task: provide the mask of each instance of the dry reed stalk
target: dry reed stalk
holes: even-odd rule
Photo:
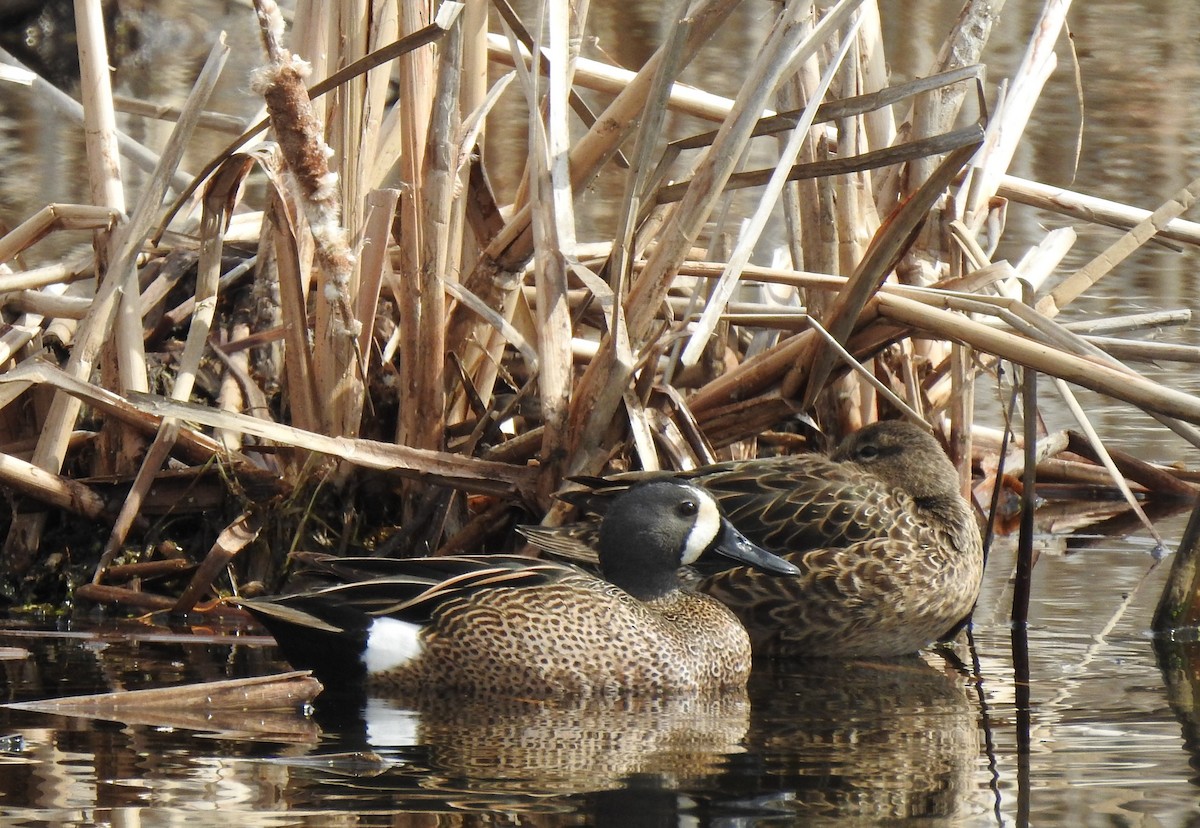
[[[889,71],[886,61],[886,50],[883,39],[878,1],[862,4],[859,18],[862,23],[861,37],[855,41],[856,54],[854,64],[857,68],[860,79],[854,86],[863,90],[873,91],[886,89],[889,85]],[[862,125],[865,135],[864,145],[869,149],[881,148],[892,145],[895,141],[897,130],[892,107],[878,107],[865,114]]]
[[[77,587],[74,592],[75,600],[89,602],[101,605],[107,604],[120,606],[129,610],[138,610],[149,612],[170,610],[174,605],[176,599],[169,597],[124,587],[87,583]]]
[[[377,138],[385,99],[389,67],[376,68],[348,80],[332,92],[328,102],[334,117],[321,119],[331,158],[336,159],[340,200],[340,223],[352,244],[361,238],[366,194],[377,185],[367,175]],[[341,64],[352,63],[365,57],[380,40],[395,40],[397,23],[395,6],[391,3],[372,4],[369,0],[344,0],[336,5],[331,45],[336,44],[332,52]],[[357,273],[352,270],[347,287],[348,297],[357,297]]]
[[[462,30],[463,44],[462,50],[460,111],[467,113],[473,112],[483,105],[488,93],[488,4],[481,2],[467,2],[463,10]]]
[[[674,112],[716,122],[723,121],[732,105],[732,100],[674,80],[668,88],[665,105]],[[577,57],[576,62],[576,84],[582,88],[618,96],[639,73],[584,57]],[[505,36],[493,33],[488,35],[486,45],[491,60],[514,68],[517,64],[513,56],[515,48]],[[526,47],[516,46],[522,61],[529,70],[536,68],[534,58]],[[547,71],[548,62],[537,62],[541,72]],[[687,17],[685,8],[680,16]]]
[[[0,238],[0,262],[7,262],[49,234],[61,230],[91,230],[97,232],[111,232],[123,214],[114,207],[53,203],[44,207]],[[0,274],[0,290],[6,291],[39,286],[39,282],[30,283],[31,276],[44,272],[40,269],[19,274]],[[50,265],[44,276],[38,275],[39,279],[52,278],[63,271]]]
[[[404,374],[412,376],[413,396],[405,402],[416,409],[411,445],[440,450],[444,443],[445,423],[445,335],[446,303],[442,284],[450,269],[451,248],[461,249],[462,239],[452,235],[453,227],[462,228],[465,205],[456,195],[459,153],[454,139],[463,125],[459,108],[462,54],[462,17],[457,15],[448,28],[439,60],[427,116],[425,143],[420,149],[420,177],[415,180],[414,207],[420,201],[418,216],[423,225],[414,245],[419,270],[416,276],[419,300],[416,331],[419,347],[428,351],[423,358],[414,349],[403,367]]]
[[[1140,331],[1188,324],[1192,318],[1192,310],[1185,308],[1135,313],[1113,317],[1101,317],[1061,323],[1063,328],[1083,336],[1097,336]]]
[[[1055,388],[1080,427],[1087,441],[1109,474],[1113,483],[1121,493],[1126,502],[1151,536],[1162,546],[1163,540],[1145,513],[1093,427],[1084,410],[1067,384],[1061,379],[1056,378],[1054,382]]]
[[[1187,473],[1177,468],[1152,464],[1116,448],[1105,449],[1121,477],[1153,493],[1188,500],[1196,498],[1199,489],[1195,483],[1182,479]],[[1094,463],[1099,460],[1098,449],[1090,439],[1085,439],[1073,432],[1068,432],[1068,442],[1067,451]],[[1100,473],[1095,465],[1088,465],[1095,473]],[[1076,462],[1080,467],[1086,464]]]
[[[91,275],[94,265],[93,256],[90,252],[84,255],[71,257],[67,260],[14,273],[0,273],[0,295],[8,295],[16,291],[40,288],[55,284],[70,284]],[[1,266],[0,270],[8,270]]]
[[[248,411],[261,418],[268,418],[269,404],[265,395],[251,377],[251,370],[248,349],[241,349],[227,355],[222,348],[228,346],[230,340],[246,339],[251,335],[249,326],[237,321],[227,335],[222,335],[222,343],[212,351],[225,367],[217,397],[217,406],[226,411]],[[227,452],[236,453],[243,449],[242,434],[225,430],[217,430],[213,433]],[[276,464],[268,462],[267,467],[274,470],[278,468]]]
[[[146,561],[137,563],[116,565],[108,568],[107,575],[114,582],[118,583],[147,578],[170,577],[188,573],[194,570],[197,565],[184,558],[169,558],[158,560]]]
[[[209,183],[203,201],[200,250],[194,298],[194,309],[183,353],[180,358],[171,395],[172,399],[183,401],[189,400],[214,321],[224,240],[223,232],[234,209],[238,193],[253,164],[249,159],[240,159],[241,163],[226,164]],[[93,583],[100,583],[107,568],[122,546],[148,492],[178,439],[181,423],[177,418],[166,417],[160,424],[154,439],[143,460],[120,510],[93,576]]]
[[[184,105],[185,116],[176,124],[153,175],[142,192],[127,223],[123,228],[107,274],[96,295],[94,305],[73,345],[66,367],[66,372],[77,378],[89,376],[116,310],[121,288],[129,284],[138,253],[153,224],[172,175],[195,125],[195,120],[213,91],[229,50],[222,33],[217,39]],[[33,464],[52,473],[61,468],[69,439],[81,407],[77,398],[55,393],[33,459]],[[45,514],[39,513],[15,517],[5,541],[5,559],[1,571],[9,576],[23,574],[31,564],[40,540]],[[140,350],[140,337],[136,347]]]
[[[158,419],[143,412],[125,398],[91,383],[76,379],[64,370],[48,365],[44,361],[31,359],[0,375],[0,387],[27,387],[31,385],[49,385],[89,404],[107,417],[111,417],[144,434],[153,435],[157,430],[159,423]],[[203,434],[190,428],[184,428],[180,433],[177,447],[180,459],[193,464],[203,464],[222,454],[220,444]],[[244,463],[246,459],[234,456],[233,463]],[[74,436],[74,432],[68,438],[68,445]]]
[[[929,70],[931,74],[977,63],[1004,6],[1004,0],[969,0],[963,6],[956,21]],[[952,127],[961,108],[966,92],[964,87],[946,86],[937,92],[914,99],[912,109],[905,120],[911,125],[912,136],[918,139],[943,133]],[[907,168],[905,192],[913,192],[932,174],[935,164],[934,158],[915,159]]]
[[[241,712],[284,709],[298,712],[320,692],[321,686],[306,670],[282,674],[206,682],[195,684],[67,697],[10,704],[5,707],[67,715],[85,715],[101,718],[126,712],[155,710],[172,711],[199,709],[211,713],[224,710]]]
[[[546,116],[544,123],[538,103],[540,84],[530,82],[528,105],[531,137],[531,179],[534,196],[533,229],[535,243],[534,274],[537,298],[537,319],[539,354],[538,382],[544,427],[541,454],[541,472],[538,493],[541,506],[548,508],[560,483],[568,446],[566,430],[573,372],[570,343],[572,332],[571,317],[567,297],[567,256],[574,256],[576,233],[569,160],[570,144],[570,95],[575,57],[571,44],[580,42],[565,4],[549,4],[547,19],[550,64]],[[577,20],[578,27],[583,28],[584,20]]]
[[[1197,178],[1175,193],[1152,213],[1077,271],[1066,278],[1038,303],[1038,310],[1048,316],[1052,316],[1080,295],[1157,234],[1159,230],[1192,206],[1200,193],[1200,178]]]
[[[109,72],[109,64],[102,9],[100,0],[75,0],[75,11],[85,135],[88,163],[91,203],[98,207],[110,208],[122,215],[125,211],[125,194],[122,184],[119,154],[116,137],[116,123]],[[94,239],[99,260],[107,261],[110,256],[108,233],[99,232]]]
[[[572,186],[577,191],[588,184],[606,160],[613,154],[635,125],[642,112],[663,55],[661,47],[598,118],[595,125],[575,143],[571,153]],[[514,214],[489,244],[475,267],[464,280],[464,288],[494,309],[505,308],[519,283],[513,276],[533,254],[530,228],[530,209],[526,206]],[[740,0],[704,0],[693,12],[682,66],[686,63],[738,4]],[[468,312],[460,309],[448,320],[447,349],[460,355],[469,342],[490,339]]]
[[[34,338],[42,332],[45,317],[37,313],[24,313],[11,323],[5,325],[5,331],[0,336],[0,364],[6,362],[27,346]]]
[[[400,192],[394,189],[373,190],[367,197],[367,212],[364,223],[363,242],[359,259],[359,287],[357,316],[364,324],[359,336],[357,350],[366,358],[371,352],[379,296],[383,282],[391,280],[391,268],[388,252],[392,228]]]
[[[84,318],[92,303],[89,297],[67,295],[63,283],[57,283],[39,291],[31,290],[22,290],[15,293],[4,295],[3,306],[16,311],[38,314],[39,316],[76,320]],[[6,361],[12,354],[0,357],[0,362]]]
[[[996,194],[1012,201],[1088,222],[1127,230],[1148,218],[1151,211],[1007,174],[1002,177]],[[1158,238],[1193,245],[1200,244],[1200,223],[1175,217],[1160,227],[1157,233]]]
[[[1128,370],[1119,370],[1101,362],[1060,351],[1022,337],[995,329],[958,315],[946,313],[901,296],[881,293],[878,297],[878,309],[886,318],[931,332],[940,337],[967,343],[980,350],[992,353],[1017,363],[1128,402],[1140,408],[1193,423],[1200,423],[1200,399],[1181,391],[1163,386]]]
[[[1070,0],[1047,0],[1021,63],[1009,85],[1003,102],[991,120],[985,145],[976,161],[977,169],[971,181],[969,197],[964,209],[965,218],[972,227],[979,227],[984,219],[988,202],[995,195],[1002,177],[1007,172],[1016,149],[1023,135],[1034,106],[1046,81],[1056,64],[1054,45],[1063,29]]]
[[[184,613],[192,611],[201,598],[211,590],[211,585],[237,554],[258,537],[263,527],[264,517],[261,512],[253,511],[242,514],[222,530],[172,609],[176,613]]]
[[[443,348],[431,355],[421,338],[427,331],[434,334],[435,342],[443,337],[442,326],[432,331],[434,320],[440,320],[444,299],[440,285],[433,285],[440,273],[424,273],[422,257],[436,241],[425,236],[434,232],[425,216],[424,167],[435,87],[435,65],[432,56],[423,51],[407,54],[399,61],[400,97],[405,106],[396,110],[398,120],[391,143],[398,148],[398,175],[404,185],[398,215],[399,259],[397,269],[401,290],[396,297],[399,307],[401,377],[400,414],[397,424],[397,443],[435,451],[442,447],[442,430],[434,430],[444,417],[442,374]],[[401,29],[412,31],[429,11],[417,0],[402,0],[400,13]]]
[[[181,110],[175,106],[157,104],[144,100],[113,95],[113,107],[117,111],[163,121],[176,122],[181,115]],[[217,112],[204,111],[197,120],[197,127],[237,135],[243,131],[244,127],[243,119]]]
[[[713,209],[757,121],[791,60],[802,59],[817,49],[836,26],[844,24],[858,3],[848,0],[833,8],[807,38],[808,30],[802,23],[812,6],[802,0],[791,0],[780,12],[774,28],[738,94],[738,104],[698,166],[692,184],[662,232],[659,242],[625,301],[629,342],[639,350],[646,340],[652,320],[693,243]],[[613,392],[626,386],[635,366],[619,358],[615,347],[602,348],[579,382],[571,411],[572,473],[595,471],[601,439],[618,405],[621,394]]]
[[[316,313],[313,351],[313,379],[317,396],[326,403],[319,410],[323,430],[337,436],[357,433],[363,401],[359,359],[355,347],[362,324],[354,316],[354,259],[343,224],[338,175],[329,169],[328,150],[303,80],[309,69],[282,45],[283,21],[273,0],[255,0],[269,64],[258,71],[255,82],[265,101],[290,174],[288,181],[305,216],[312,239],[317,278],[314,300]]]
[[[292,324],[284,325],[287,358],[283,362],[289,406],[294,424],[307,430],[320,430],[322,420],[317,402],[318,394],[313,375],[311,348],[307,334],[307,288],[310,283],[296,223],[287,205],[287,193],[283,178],[283,163],[277,148],[263,149],[253,155],[267,175],[269,186],[266,218],[270,228],[270,243],[275,257],[281,313],[284,320],[295,320]]]
[[[862,21],[861,17],[847,27],[840,47],[832,57],[809,102],[780,152],[779,160],[751,220],[742,231],[723,271],[713,287],[713,291],[682,355],[681,362],[686,366],[695,365],[716,326],[717,319],[732,296],[738,277],[748,262],[771,215],[788,179],[788,172],[794,164],[814,122],[818,105],[824,98],[850,48],[856,41]]]
[[[1109,337],[1085,336],[1085,341],[1099,348],[1114,359],[1138,361],[1155,363],[1160,362],[1177,362],[1193,364],[1200,364],[1200,346],[1181,345],[1170,343]]]
[[[0,479],[5,487],[45,504],[100,522],[107,522],[108,507],[103,497],[92,488],[69,478],[52,473],[12,456],[0,453]]]

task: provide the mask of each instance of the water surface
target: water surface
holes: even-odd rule
[[[535,706],[480,710],[462,702],[414,712],[400,700],[320,700],[312,718],[297,712],[236,722],[107,722],[0,709],[0,776],[0,823],[16,825],[531,825],[826,824],[1200,826],[1200,750],[1195,713],[1200,656],[1182,645],[1159,657],[1146,631],[1165,575],[1144,532],[1121,538],[1042,531],[1028,635],[1014,634],[1008,623],[1013,552],[1004,537],[993,551],[970,645],[904,662],[810,665],[760,664],[745,697],[705,706],[669,703],[564,711]],[[1083,108],[1078,104],[1071,53],[1060,45],[1058,66],[1011,171],[1150,209],[1200,172],[1197,43],[1200,13],[1192,0],[1077,2],[1070,17],[1082,80]],[[267,673],[284,668],[265,639],[193,643],[83,620],[49,638],[18,629],[0,633],[0,647],[26,647],[32,656],[0,662],[0,702]],[[82,157],[78,132],[9,87],[0,87],[0,139],[8,170],[0,181],[0,210],[11,225],[51,200],[80,201]],[[1067,312],[1075,317],[1197,305],[1196,252],[1153,248],[1138,254]],[[892,67],[903,78],[924,73],[957,9],[955,3],[882,1]],[[180,81],[144,67],[165,53],[177,54],[180,77],[191,77],[208,49],[207,26],[163,26],[117,69],[122,91],[170,101]],[[243,5],[207,0],[188,4],[145,4],[163,20],[223,21],[236,45],[220,108],[246,117],[257,107],[242,80],[258,49]],[[1082,395],[1104,439],[1149,459],[1200,465],[1198,453],[1144,415],[1092,395]],[[661,5],[637,1],[597,12],[613,21],[605,42],[619,58],[635,65],[661,36]],[[752,2],[689,73],[691,82],[728,94],[729,60],[741,60],[766,7]],[[1016,66],[1042,2],[1008,0],[988,54],[990,89]],[[1002,254],[1014,259],[1065,219],[1013,205]],[[1114,231],[1086,228],[1067,265],[1077,268],[1117,237]],[[1195,370],[1165,363],[1146,370],[1175,387],[1198,391]],[[162,138],[162,125],[130,121],[130,131],[151,143]],[[1051,429],[1072,424],[1063,409],[1045,400],[1044,413]],[[1169,548],[1182,533],[1182,516],[1158,523]],[[51,239],[35,255],[49,257],[84,239]],[[1196,344],[1194,327],[1153,334]],[[1017,681],[1017,665],[1027,662],[1029,682]],[[207,159],[192,155],[184,164],[195,170]]]

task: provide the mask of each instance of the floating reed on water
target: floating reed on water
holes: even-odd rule
[[[774,5],[756,48],[727,62],[739,91],[730,99],[684,85],[678,78],[740,4],[735,0],[679,3],[659,49],[635,72],[582,52],[595,29],[582,8],[549,2],[543,15],[523,20],[506,2],[342,1],[333,15],[311,0],[298,0],[290,29],[271,0],[254,0],[265,53],[254,83],[268,112],[194,177],[177,168],[197,122],[229,124],[205,109],[228,50],[220,36],[161,153],[135,148],[116,129],[96,0],[78,4],[92,205],[51,205],[0,239],[0,288],[11,323],[3,336],[1,481],[24,497],[6,535],[0,575],[9,598],[33,598],[34,574],[65,541],[47,538],[47,507],[76,515],[76,526],[104,527],[77,597],[185,611],[215,592],[275,578],[292,548],[367,546],[382,555],[505,545],[514,520],[562,520],[564,507],[552,498],[568,476],[628,467],[659,468],[808,447],[802,431],[813,424],[835,435],[885,415],[927,421],[946,438],[964,481],[985,508],[1003,475],[1020,475],[1021,449],[1005,460],[998,441],[972,427],[974,381],[1004,362],[1053,377],[1089,439],[1043,436],[1043,473],[1084,486],[1113,485],[1140,511],[1135,492],[1194,496],[1192,480],[1104,452],[1067,386],[1080,385],[1147,411],[1199,447],[1200,399],[1146,379],[1118,359],[1198,359],[1192,349],[1156,350],[1055,322],[1058,312],[1152,238],[1196,245],[1197,225],[1181,220],[1197,182],[1151,214],[1019,180],[1007,168],[1050,68],[1067,3],[1049,2],[1000,104],[989,110],[977,61],[1001,3],[968,2],[926,79],[889,86],[875,2],[844,0],[818,13],[810,0]],[[1124,228],[1125,236],[1074,274],[1060,272],[1075,233],[1056,229],[1016,264],[992,260],[1010,200]],[[91,229],[95,253],[86,260],[18,270],[14,258],[48,233]],[[617,195],[605,206],[613,231],[600,233],[579,211],[579,196],[600,183]],[[127,193],[112,157],[120,151],[155,171],[142,192]],[[480,154],[488,131],[514,130],[512,98],[523,99],[522,142]],[[785,239],[770,265],[756,261],[772,226]],[[517,182],[506,204],[491,186],[501,171]],[[122,106],[153,118],[162,108],[152,101]],[[202,516],[177,531],[162,514]],[[711,126],[681,133],[679,114]],[[30,94],[54,95],[30,76]]]

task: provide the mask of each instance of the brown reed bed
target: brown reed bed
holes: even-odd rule
[[[552,497],[569,476],[625,468],[682,467],[721,458],[810,449],[811,426],[834,436],[880,417],[911,416],[941,433],[982,513],[991,514],[998,482],[1018,490],[1036,474],[1084,493],[1111,489],[1151,529],[1141,504],[1158,497],[1195,498],[1195,476],[1104,450],[1070,388],[1079,385],[1147,412],[1199,447],[1200,399],[1153,382],[1119,360],[1200,360],[1197,350],[1114,336],[1187,318],[1133,315],[1092,331],[1056,322],[1058,313],[1152,238],[1195,246],[1200,227],[1181,219],[1198,181],[1151,213],[1014,178],[1007,169],[1049,70],[1065,7],[1050,3],[999,103],[987,99],[978,60],[999,4],[968,1],[927,79],[889,85],[875,2],[845,0],[817,16],[804,0],[775,4],[757,50],[729,62],[740,91],[726,99],[677,81],[739,1],[699,0],[671,26],[658,52],[635,72],[579,52],[590,25],[552,2],[543,21],[523,20],[505,3],[440,4],[343,2],[331,20],[300,0],[289,27],[269,0],[254,2],[265,54],[253,82],[267,111],[193,180],[177,167],[198,122],[228,124],[206,108],[228,51],[218,38],[164,148],[135,147],[117,132],[100,21],[80,3],[81,107],[32,77],[30,94],[51,96],[86,125],[92,204],[51,204],[0,239],[6,329],[0,337],[0,478],[17,504],[6,530],[0,578],[9,600],[31,601],[70,586],[79,600],[186,611],[225,591],[273,587],[292,549],[364,547],[382,555],[505,548],[514,521],[563,520],[566,508]],[[974,383],[1000,366],[1013,410],[1037,411],[1028,378],[1044,373],[1079,420],[1079,435],[1038,433],[1035,420],[1014,440],[974,428]],[[1110,249],[1072,273],[1062,267],[1075,232],[1056,229],[1017,263],[992,259],[1012,202],[1124,229]],[[498,203],[479,146],[506,88],[527,100],[526,156],[501,161],[524,171],[512,203]],[[93,254],[21,271],[14,259],[48,233],[91,231]],[[599,237],[577,214],[577,196],[602,179],[623,195],[606,205],[616,231]],[[134,156],[154,172],[140,192],[125,192],[112,158]],[[769,221],[781,225],[786,242],[772,267],[750,262]],[[713,128],[685,136],[668,132],[668,112],[709,120]],[[153,101],[122,103],[125,110],[159,113]]]

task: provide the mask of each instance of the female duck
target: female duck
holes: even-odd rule
[[[749,638],[737,619],[716,600],[682,589],[676,571],[710,549],[773,572],[793,575],[797,569],[750,543],[723,518],[713,497],[693,484],[665,480],[635,487],[613,501],[600,529],[599,558],[604,581],[568,565],[512,556],[468,556],[386,561],[388,575],[287,596],[239,602],[273,633],[289,661],[334,684],[364,678],[372,688],[404,693],[455,691],[478,695],[535,697],[705,693],[744,686],[752,664]]]

